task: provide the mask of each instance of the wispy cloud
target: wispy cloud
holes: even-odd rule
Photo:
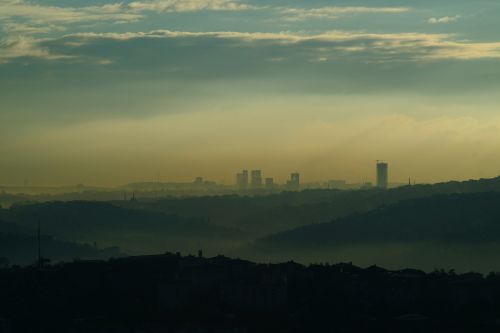
[[[365,14],[369,13],[376,14],[394,14],[407,12],[411,9],[403,7],[369,7],[359,6],[341,7],[331,6],[333,7],[309,8],[286,8],[281,10],[285,20],[292,21],[299,21],[309,19],[335,19],[342,15],[357,14]]]
[[[428,20],[428,23],[433,24],[444,24],[458,21],[461,17],[462,16],[457,15],[455,16],[450,16],[438,17],[440,18],[433,17]]]
[[[23,23],[27,26],[45,26],[84,22],[101,21],[128,21],[136,21],[142,18],[142,15],[124,11],[122,3],[108,4],[100,6],[70,7],[45,6],[26,2],[22,0],[16,1],[0,1],[0,21],[8,21],[12,22],[15,18],[15,23]],[[19,19],[25,20],[22,22],[18,22]]]
[[[58,31],[60,32],[65,30],[64,26],[51,24],[47,25],[36,25],[16,22],[14,21],[8,21],[3,24],[3,31],[11,35],[20,34],[24,35],[29,34],[44,34],[49,33],[54,31]]]
[[[3,31],[13,34],[39,34],[65,30],[67,25],[74,24],[86,25],[100,23],[125,23],[136,22],[144,19],[145,12],[149,11],[166,12],[188,12],[208,10],[215,11],[242,11],[258,8],[244,3],[232,0],[168,0],[134,1],[127,4],[121,2],[99,5],[76,7],[68,7],[41,5],[23,0],[0,0],[0,21]]]
[[[435,45],[438,46],[434,52],[430,52],[425,58],[432,60],[453,59],[467,60],[482,59],[500,59],[500,42],[484,42],[480,43],[476,42],[460,41],[447,41],[445,40]]]
[[[72,58],[72,56],[64,55],[60,55],[51,53],[48,49],[41,46],[39,41],[33,38],[20,36],[20,37],[0,39],[0,64],[8,62],[13,59],[20,58],[39,58],[51,60],[66,58]]]
[[[186,12],[206,10],[221,11],[243,11],[258,8],[247,4],[231,0],[154,0],[152,1],[133,1],[126,6],[133,11],[148,11],[171,12]]]

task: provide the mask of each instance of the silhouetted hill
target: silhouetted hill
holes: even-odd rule
[[[7,203],[28,201],[79,200],[98,200],[106,201],[111,200],[114,205],[128,209],[139,209],[159,213],[184,219],[205,221],[210,220],[210,224],[221,226],[232,229],[239,229],[256,238],[313,223],[324,223],[340,217],[350,216],[354,213],[364,213],[383,205],[388,205],[404,200],[420,198],[441,194],[490,192],[500,192],[500,177],[496,178],[464,181],[460,182],[455,181],[426,185],[405,186],[388,190],[307,190],[299,192],[285,192],[269,195],[223,195],[211,196],[150,198],[162,193],[136,193],[140,201],[134,202],[122,200],[115,200],[123,197],[123,193],[119,191],[87,192],[50,195],[21,195],[15,198],[7,194],[0,194],[0,203],[4,197]]]
[[[241,233],[227,228],[212,225],[201,219],[195,218],[185,218],[173,215],[121,207],[101,202],[93,202],[76,201],[72,202],[51,202],[39,204],[15,205],[8,209],[0,210],[1,219],[15,223],[32,230],[36,229],[39,221],[44,234],[51,234],[59,239],[92,244],[96,242],[99,246],[118,246],[128,253],[146,253],[169,250],[178,251],[194,251],[213,243],[217,243],[222,247],[225,241],[230,242],[241,237]]]
[[[479,264],[485,267],[492,261],[500,260],[500,215],[500,193],[496,192],[441,195],[404,201],[392,205],[380,207],[370,212],[337,219],[328,223],[314,224],[266,237],[256,242],[251,248],[264,255],[272,256],[298,256],[304,259],[322,253],[320,261],[329,255],[335,259],[337,255],[346,260],[357,260],[366,264],[377,263],[401,265],[406,260],[408,265],[428,268],[454,265],[461,258],[460,268],[480,269]],[[496,263],[494,268],[500,268]]]
[[[380,207],[367,213],[339,219],[329,223],[314,224],[267,237],[262,241],[279,242],[289,242],[306,246],[339,245],[356,242],[402,242],[425,241],[462,242],[483,242],[500,241],[500,193],[481,193],[477,194],[459,194],[435,196],[427,198],[404,201],[393,205]]]
[[[26,234],[30,233],[31,235],[32,231],[31,230],[27,228],[17,224],[9,222],[5,222],[0,220],[0,232],[5,233],[9,233]]]
[[[38,244],[37,233],[31,230],[12,223],[8,223],[0,221],[0,257],[6,258],[11,264],[19,264],[23,265],[35,263],[38,256]],[[105,259],[114,256],[121,256],[120,252],[118,248],[109,248],[98,250],[88,245],[66,242],[55,239],[51,236],[41,235],[42,254],[44,257],[49,258],[54,262],[71,260],[76,258],[87,259]]]
[[[235,195],[181,198],[148,199],[139,197],[139,201],[88,202],[84,201],[54,202],[15,205],[8,209],[0,210],[0,218],[33,230],[40,218],[43,232],[65,241],[92,244],[97,243],[98,247],[118,246],[127,254],[143,254],[170,251],[194,253],[201,248],[208,254],[224,253],[234,255],[241,254],[236,250],[247,242],[303,226],[347,219],[342,229],[318,230],[318,236],[326,239],[310,237],[311,247],[305,237],[317,231],[311,226],[301,230],[293,242],[298,242],[298,248],[277,240],[270,251],[260,250],[266,242],[258,242],[259,246],[243,254],[259,260],[279,260],[293,258],[305,261],[331,258],[332,252],[338,261],[356,260],[362,258],[361,263],[385,263],[390,266],[394,263],[385,261],[398,256],[398,265],[410,256],[419,267],[443,266],[447,264],[442,258],[453,258],[447,255],[439,255],[442,251],[463,253],[466,257],[471,253],[482,251],[489,255],[497,250],[495,240],[474,245],[473,249],[455,246],[464,233],[462,229],[450,229],[438,223],[448,223],[453,210],[444,207],[443,211],[438,207],[448,202],[436,202],[434,210],[412,213],[424,209],[419,206],[409,207],[410,202],[441,195],[482,194],[493,195],[500,192],[500,178],[459,182],[449,182],[440,184],[408,186],[387,190],[376,189],[353,191],[327,190],[310,190],[258,196],[241,196]],[[346,226],[358,215],[357,219],[376,218],[381,214],[379,207],[388,206],[395,210],[398,203],[402,204],[398,220],[404,218],[408,223],[406,235],[402,230],[393,231],[383,226],[375,228],[377,222],[358,231],[355,226]],[[470,245],[472,237],[491,237],[497,232],[483,227],[483,234],[477,232],[461,243]],[[449,243],[453,241],[453,248],[434,244],[441,241],[440,237]],[[326,247],[336,249],[317,253],[324,242]],[[435,220],[442,213],[447,214],[444,222]],[[468,257],[466,264],[477,259],[476,255]],[[423,241],[433,242],[432,246],[423,245]],[[468,199],[464,199],[460,206],[468,205]],[[470,206],[474,213],[481,209]],[[455,266],[462,267],[457,258]],[[430,254],[432,248],[438,255]],[[457,219],[466,215],[459,213]],[[395,249],[396,242],[401,245]],[[284,251],[276,250],[282,246]],[[373,251],[376,242],[377,248]]]
[[[471,272],[459,274],[453,271],[434,271],[428,274],[415,269],[389,270],[376,266],[361,268],[349,263],[302,265],[292,262],[276,264],[262,264],[219,256],[209,258],[168,254],[161,255],[127,257],[103,261],[78,261],[45,267],[41,270],[31,267],[0,269],[0,327],[12,332],[268,332],[346,332],[498,332],[500,307],[500,274],[491,273],[486,276]]]
[[[270,233],[274,233],[314,223],[322,223],[357,213],[363,213],[377,208],[382,205],[388,205],[404,200],[420,198],[443,194],[463,193],[500,192],[500,177],[490,179],[473,180],[461,182],[449,182],[430,185],[422,185],[406,186],[388,190],[307,190],[299,192],[283,192],[279,194],[260,196],[240,196],[236,195],[184,198],[146,199],[134,203],[134,207],[147,210],[188,217],[210,218],[211,223],[232,228],[237,228],[245,231],[256,237],[262,237]],[[130,202],[113,202],[120,206],[129,207]]]

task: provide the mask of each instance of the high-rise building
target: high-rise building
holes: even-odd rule
[[[252,188],[256,189],[262,187],[262,174],[261,170],[252,170],[251,173],[251,184]]]
[[[297,172],[293,173],[292,173],[289,181],[287,181],[287,185],[288,189],[293,190],[298,190],[300,186],[300,174]]]
[[[236,179],[236,183],[239,190],[246,190],[248,187],[248,170],[244,170],[240,173],[237,173]]]
[[[384,161],[377,161],[376,167],[377,183],[377,188],[383,189],[387,189],[388,187],[388,163]]]
[[[272,178],[266,178],[265,181],[265,188],[268,189],[273,189],[274,187],[274,179]]]

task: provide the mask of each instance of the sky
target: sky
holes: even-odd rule
[[[500,34],[500,2],[496,0],[346,0],[342,1],[312,0],[150,0],[114,2],[110,0],[0,0],[0,185],[22,185],[26,179],[33,185],[61,185],[78,184],[112,186],[139,181],[190,181],[198,176],[228,184],[234,183],[235,173],[242,169],[262,169],[264,175],[283,183],[292,171],[299,171],[304,182],[343,178],[349,182],[374,181],[376,159],[389,161],[391,182],[406,182],[409,176],[421,183],[497,176],[500,172]]]

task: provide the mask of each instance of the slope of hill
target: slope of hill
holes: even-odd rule
[[[141,254],[168,251],[196,251],[200,248],[209,248],[216,252],[222,250],[232,242],[241,240],[243,236],[240,232],[226,228],[212,225],[201,219],[193,218],[184,218],[172,215],[129,208],[123,208],[101,202],[92,202],[77,201],[73,202],[50,202],[41,204],[15,205],[8,209],[0,210],[0,218],[6,221],[12,222],[32,230],[36,229],[39,221],[44,233],[52,235],[63,240],[82,243],[96,243],[100,246],[118,246],[124,251],[130,254]]]
[[[370,212],[337,219],[332,222],[310,225],[266,237],[254,243],[248,253],[253,253],[270,258],[292,257],[300,259],[356,261],[365,264],[405,265],[427,268],[452,266],[466,269],[496,268],[500,268],[500,193],[496,192],[441,195],[418,199],[409,200],[376,209]]]
[[[0,221],[0,257],[6,258],[10,264],[18,264],[23,265],[35,263],[38,256],[38,240],[36,232],[15,224]],[[97,249],[85,244],[77,244],[58,240],[53,238],[52,236],[42,235],[41,240],[42,255],[50,259],[55,262],[72,260],[77,258],[82,259],[103,259],[115,256],[120,256],[121,254],[118,248],[113,247],[102,249]]]

